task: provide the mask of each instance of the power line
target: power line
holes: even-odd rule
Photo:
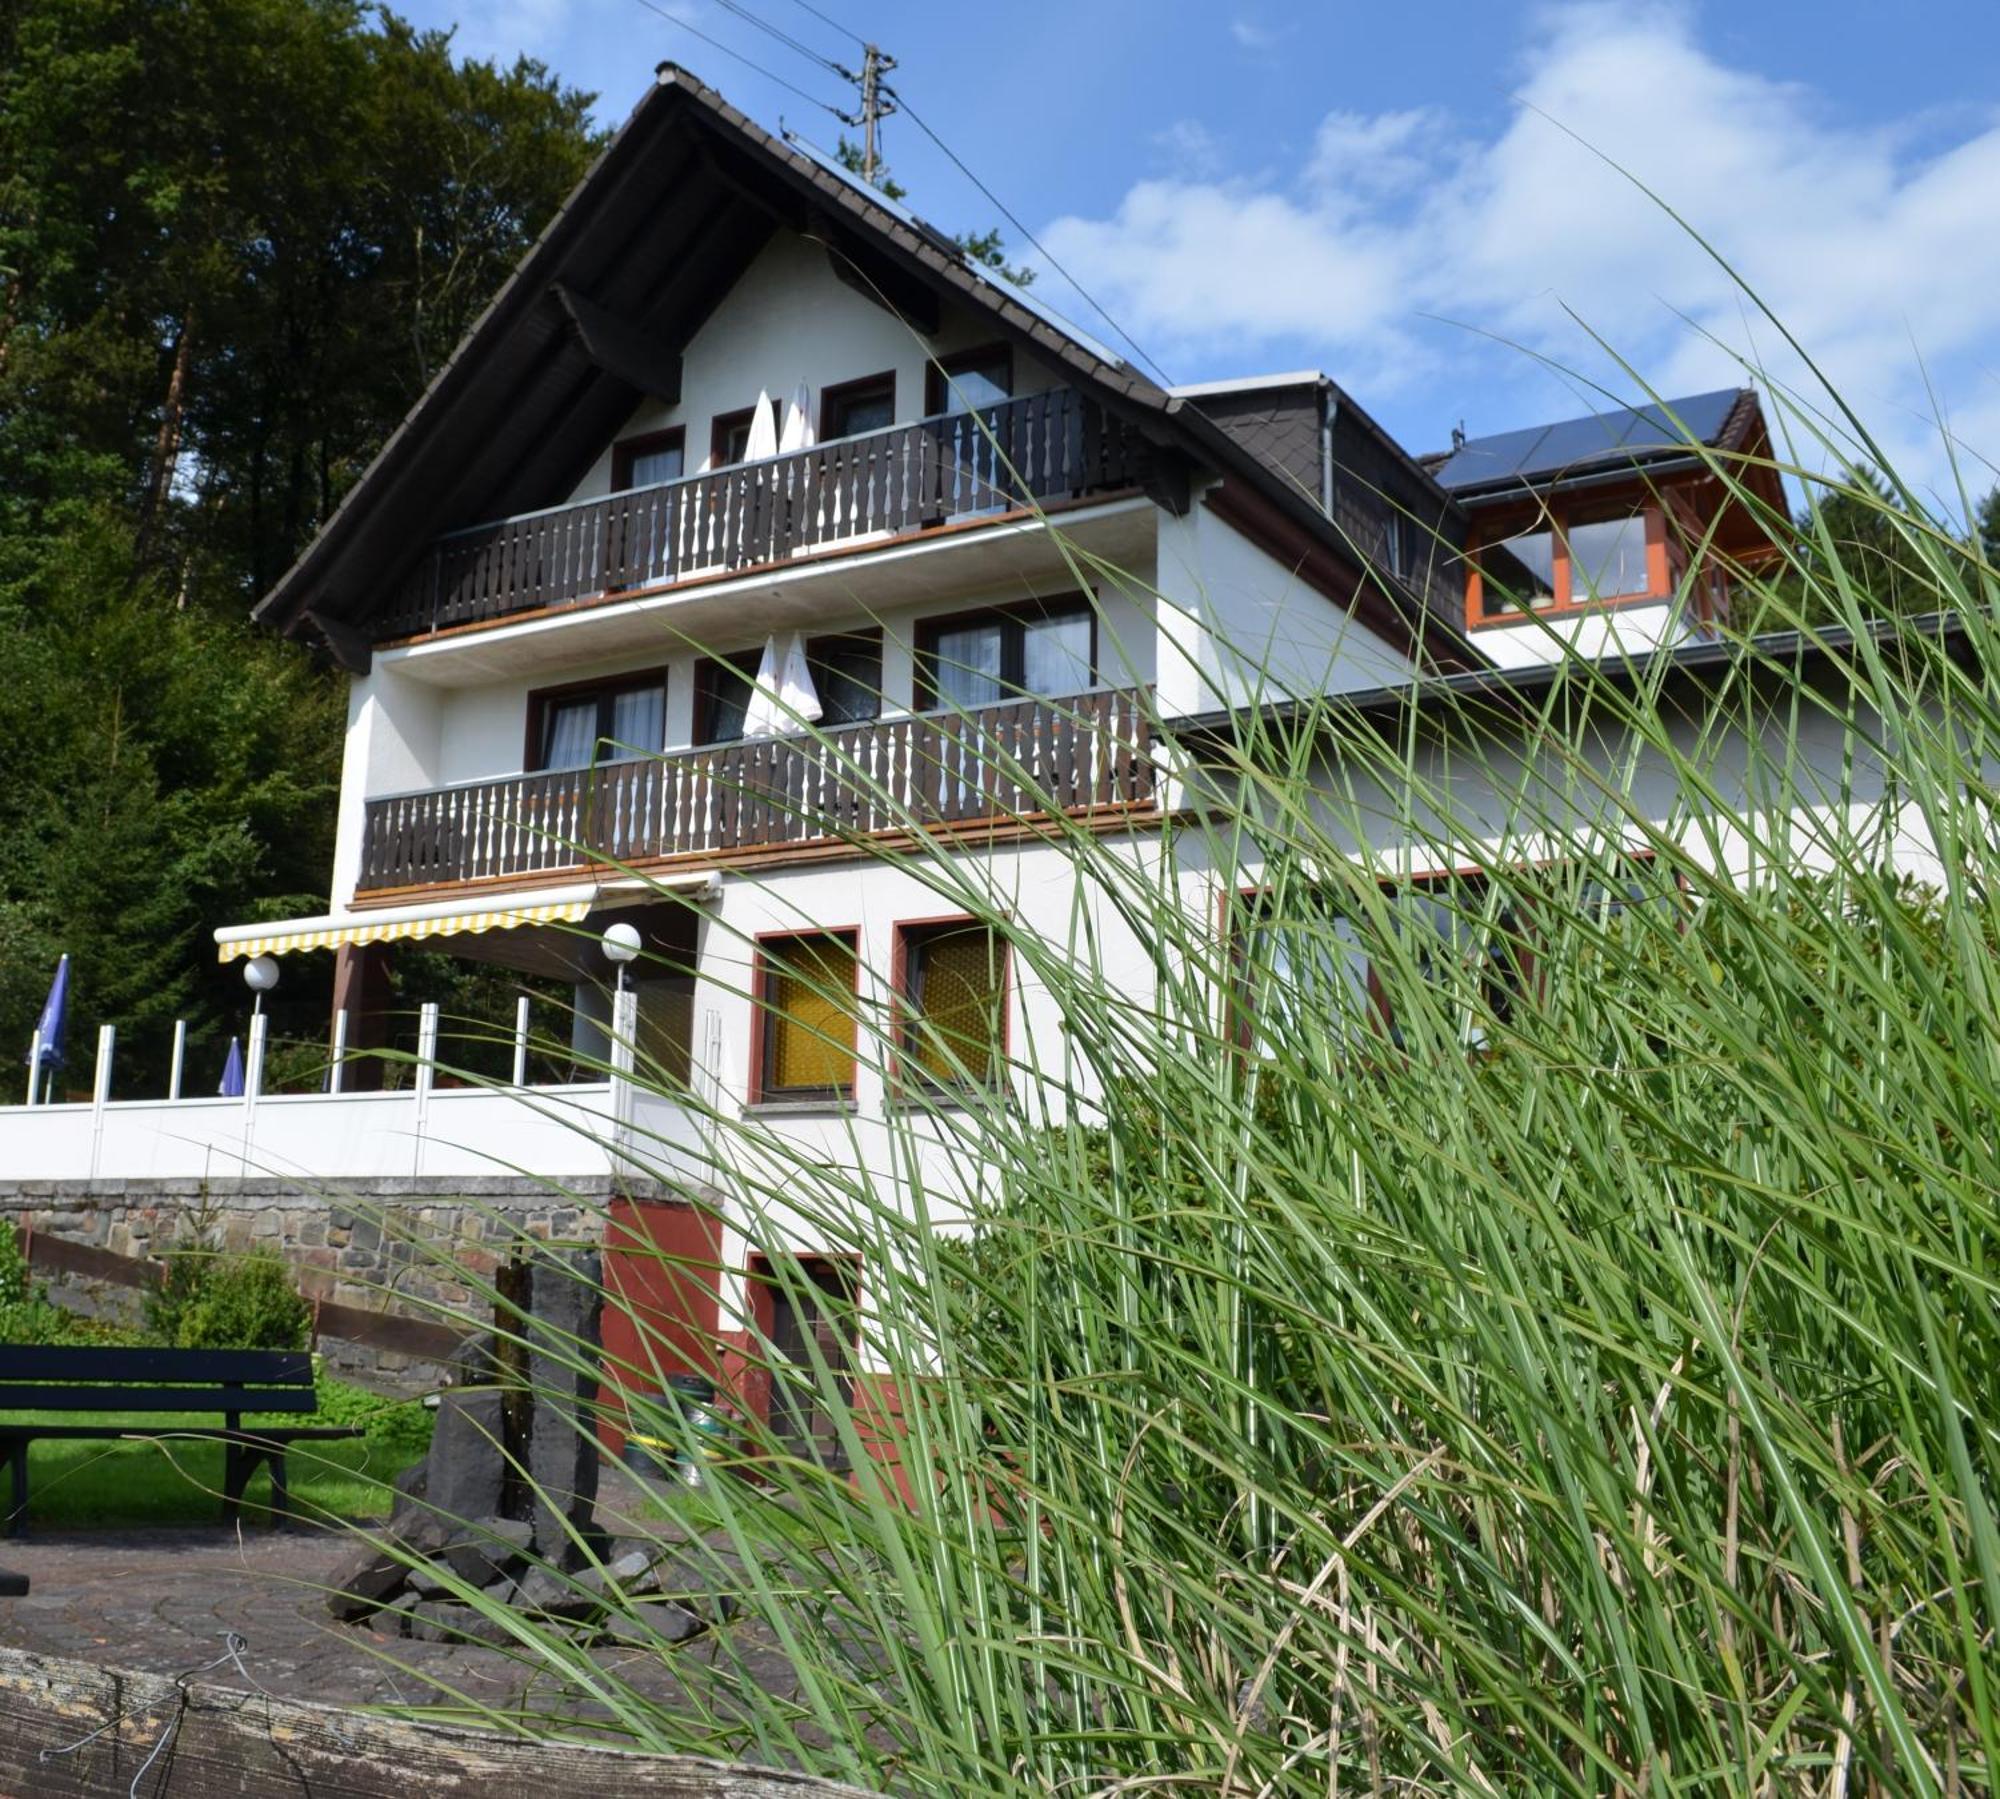
[[[744,65],[761,76],[844,122],[847,118],[840,110],[738,52],[651,0],[637,0],[638,4]]]
[[[842,79],[851,81],[853,76],[851,72],[751,11],[737,0],[716,0],[719,5],[792,50]]]
[[[1019,235],[1037,251],[1160,379],[1163,385],[1172,386],[1171,378],[1118,322],[1040,242],[916,112],[900,94],[893,94],[901,110],[937,147],[1001,214]]]
[[[795,4],[831,28],[865,47],[866,41],[860,34],[841,24],[807,0],[795,0]]]

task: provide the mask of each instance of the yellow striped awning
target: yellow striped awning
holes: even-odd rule
[[[599,909],[644,902],[671,893],[687,898],[711,894],[717,885],[713,873],[702,871],[683,876],[606,883],[576,883],[537,894],[490,897],[484,900],[444,900],[334,915],[218,927],[214,932],[219,961],[363,944],[426,939],[546,924],[575,924]]]
[[[226,963],[234,959],[359,944],[422,939],[539,924],[580,922],[592,908],[592,902],[580,900],[447,915],[442,917],[383,918],[323,924],[318,920],[287,921],[268,927],[265,934],[218,942],[219,961]]]

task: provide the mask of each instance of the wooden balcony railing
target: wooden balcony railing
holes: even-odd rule
[[[1143,809],[1155,803],[1155,775],[1141,694],[1108,690],[1065,699],[1026,698],[964,713],[926,714],[838,729],[820,737],[763,738],[586,769],[524,774],[371,800],[367,803],[359,889],[370,891],[578,869],[601,857],[623,862],[852,838],[904,830],[1113,807]]]
[[[442,539],[415,566],[373,627],[382,642],[713,573],[755,566],[872,534],[899,534],[1023,505],[1128,488],[1142,481],[1147,446],[1124,422],[1072,389],[1056,388],[967,413],[935,417],[754,462],[462,530]]]

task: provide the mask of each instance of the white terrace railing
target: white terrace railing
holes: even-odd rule
[[[636,1019],[631,994],[625,994],[614,1027],[607,1079],[554,1086],[442,1086],[437,1079],[438,1007],[424,1006],[410,1086],[392,1091],[340,1091],[338,1059],[330,1092],[263,1093],[267,1019],[253,1017],[241,1096],[182,1097],[176,1077],[170,1097],[115,1100],[110,1097],[116,1031],[100,1027],[91,1100],[0,1107],[0,1177],[10,1181],[87,1181],[280,1177],[311,1183],[403,1177],[493,1176],[525,1171],[544,1178],[675,1171],[698,1180],[705,1166],[700,1133],[682,1109],[633,1085],[631,1047]],[[517,1052],[517,1083],[526,1064]]]

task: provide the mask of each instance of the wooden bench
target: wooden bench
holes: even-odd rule
[[[26,1525],[29,1445],[37,1439],[90,1440],[202,1438],[226,1443],[223,1520],[235,1520],[247,1482],[259,1465],[271,1469],[273,1518],[282,1519],[290,1509],[284,1457],[294,1441],[347,1439],[362,1434],[356,1427],[241,1427],[243,1413],[311,1414],[317,1406],[310,1353],[289,1351],[43,1346],[0,1346],[0,1451],[11,1471],[11,1492],[3,1531],[10,1536]],[[137,1416],[137,1422],[62,1423],[21,1421],[19,1412]],[[223,1418],[219,1427],[145,1423],[144,1414],[217,1413]]]

